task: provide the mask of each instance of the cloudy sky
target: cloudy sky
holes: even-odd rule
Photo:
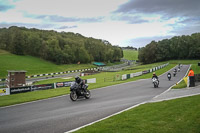
[[[31,28],[35,28],[47,30],[52,30],[70,32],[79,33],[84,36],[107,40],[113,45],[125,46],[142,47],[149,43],[153,40],[157,41],[174,36],[185,35],[189,35],[193,33],[200,32],[200,0],[0,0],[0,28],[4,27],[17,26]]]

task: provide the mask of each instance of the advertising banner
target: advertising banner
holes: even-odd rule
[[[142,74],[146,74],[149,73],[149,70],[145,70],[147,71],[142,71]]]
[[[56,88],[63,87],[67,87],[71,86],[71,83],[75,81],[67,81],[65,82],[59,82],[54,84],[56,84]]]
[[[31,87],[31,91],[40,90],[53,89],[54,88],[54,84],[45,84],[41,85],[35,85]]]
[[[87,79],[87,83],[96,83],[96,78],[91,78],[93,79]]]
[[[139,76],[142,75],[142,72],[136,72],[138,73],[133,73],[134,78],[135,76]]]
[[[58,82],[57,84],[56,82],[56,87],[64,87],[64,83],[62,82]]]
[[[64,87],[68,87],[72,85],[71,84],[75,81],[71,81],[67,82],[62,82],[64,83]]]
[[[1,89],[0,90],[0,96],[9,95],[10,95],[10,89],[8,88],[3,88]]]
[[[127,75],[125,74],[123,75],[122,76],[122,80],[123,80],[127,79]]]
[[[10,94],[14,94],[27,92],[31,91],[31,86],[26,86],[24,87],[10,88]]]
[[[133,78],[134,77],[134,73],[131,73],[130,76],[130,78]]]

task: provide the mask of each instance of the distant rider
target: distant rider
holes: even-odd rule
[[[174,78],[177,72],[177,69],[175,68],[173,72]]]
[[[171,75],[170,71],[167,75],[167,76],[170,81],[171,77]]]
[[[155,72],[154,71],[152,78],[152,79],[155,78],[158,80],[158,85],[159,83],[158,76],[157,76]]]

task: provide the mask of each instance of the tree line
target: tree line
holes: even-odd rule
[[[140,48],[139,49],[139,53],[138,55],[139,61],[144,63],[145,64],[152,63],[156,62],[169,60],[174,59],[200,59],[200,33],[195,33],[191,35],[175,36],[170,39],[166,39],[156,42],[157,41],[153,41],[144,47]]]
[[[34,56],[53,62],[57,64],[67,64],[80,62],[81,63],[89,63],[93,61],[104,62],[110,62],[119,61],[123,56],[123,51],[120,47],[116,46],[112,46],[108,41],[104,40],[85,37],[80,34],[76,34],[71,32],[58,32],[51,30],[49,31],[45,30],[41,30],[33,28],[34,29],[30,29],[23,27],[19,27],[14,26],[7,28],[0,28],[0,49],[3,49],[9,51],[14,54],[21,55],[29,55]]]

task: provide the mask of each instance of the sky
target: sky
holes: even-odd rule
[[[11,26],[16,26],[30,28],[34,28],[46,30],[50,30],[79,33],[81,35],[109,41],[113,45],[117,45],[121,47],[132,46],[137,48],[145,46],[153,40],[158,41],[164,39],[169,39],[174,36],[189,35],[200,32],[200,0],[0,0],[0,28],[7,28]]]

